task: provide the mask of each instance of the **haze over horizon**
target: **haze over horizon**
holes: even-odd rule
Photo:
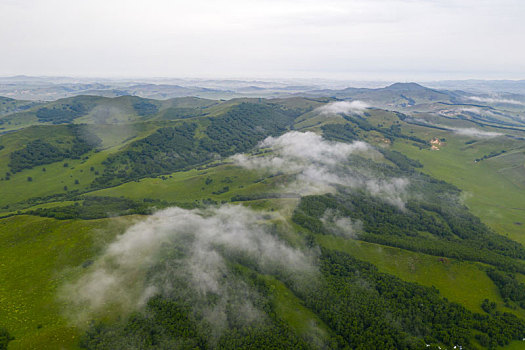
[[[301,1],[297,0],[273,1],[238,1],[216,2],[205,0],[172,2],[165,0],[146,1],[140,0],[124,1],[118,0],[81,2],[29,0],[18,1],[9,0],[0,2],[0,42],[5,53],[0,58],[0,76],[18,75],[96,77],[167,77],[231,79],[236,78],[274,79],[279,78],[313,78],[353,80],[414,81],[461,79],[525,79],[525,49],[520,44],[525,28],[522,16],[525,10],[525,3],[517,0],[494,1],[408,0]]]

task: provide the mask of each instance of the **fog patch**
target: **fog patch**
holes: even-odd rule
[[[110,124],[119,122],[118,116],[125,115],[129,114],[129,112],[127,113],[125,109],[115,105],[97,105],[89,114],[90,117],[93,123],[98,124]]]
[[[316,270],[309,255],[284,243],[275,232],[275,228],[267,221],[279,219],[278,214],[257,212],[242,206],[225,205],[220,207],[189,210],[178,208],[170,208],[160,211],[133,225],[111,243],[100,257],[89,267],[87,272],[77,280],[63,287],[60,294],[61,298],[67,305],[72,318],[80,324],[109,310],[124,313],[139,309],[153,296],[158,294],[197,301],[195,310],[210,323],[218,325],[226,321],[227,305],[234,305],[239,311],[239,322],[249,322],[263,317],[251,300],[258,296],[250,294],[249,289],[241,279],[235,278],[228,267],[228,261],[240,259],[258,271],[300,281],[299,276],[314,274]],[[208,302],[211,294],[214,303]]]
[[[303,132],[291,131],[279,137],[269,137],[259,144],[259,148],[268,148],[272,153],[259,156],[249,156],[245,154],[239,154],[232,157],[235,163],[240,166],[261,171],[294,175],[294,179],[286,185],[286,191],[306,195],[335,192],[338,185],[347,187],[367,190],[371,194],[403,209],[404,205],[405,190],[409,183],[407,179],[401,178],[382,178],[363,167],[353,166],[349,157],[358,155],[373,158],[378,156],[373,147],[363,141],[355,141],[351,144],[325,140],[323,137],[312,132]]]
[[[493,97],[485,97],[473,96],[469,96],[468,99],[473,101],[485,103],[503,104],[524,105],[525,105],[525,103],[517,100],[503,98]]]
[[[405,201],[404,195],[409,184],[409,180],[405,178],[393,178],[391,179],[371,179],[366,181],[366,189],[374,196],[379,197],[393,205],[397,206],[399,208],[403,209]]]
[[[450,128],[450,130],[459,135],[472,137],[483,138],[492,138],[504,135],[503,133],[494,132],[490,132],[479,130],[475,128]]]
[[[484,131],[474,128],[465,128],[451,127],[446,125],[440,124],[432,123],[420,118],[408,118],[407,121],[426,125],[438,127],[454,133],[458,135],[473,137],[478,138],[492,138],[505,135],[505,134],[497,132],[492,132]]]
[[[318,108],[317,107],[317,111],[321,114],[349,114],[356,113],[360,114],[365,110],[370,107],[367,103],[359,100],[354,101],[342,101],[332,102]]]
[[[334,235],[343,237],[349,239],[353,239],[358,238],[358,235],[363,231],[363,225],[362,221],[358,220],[352,220],[351,218],[343,216],[339,213],[331,209],[325,211],[321,220],[325,228],[330,231]]]

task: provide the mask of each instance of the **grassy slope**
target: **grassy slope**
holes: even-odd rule
[[[328,326],[314,313],[309,309],[304,306],[302,300],[298,298],[281,282],[271,276],[265,276],[266,281],[270,287],[274,297],[273,301],[276,314],[281,318],[296,332],[303,337],[314,340],[314,342],[321,345],[327,339],[331,332]]]
[[[348,240],[338,237],[322,235],[318,235],[317,240],[320,244],[328,248],[346,252],[360,259],[373,263],[380,271],[396,275],[406,281],[414,282],[427,286],[434,286],[440,290],[441,295],[452,301],[459,303],[471,310],[477,312],[482,312],[480,305],[485,298],[498,302],[499,307],[503,307],[503,302],[498,293],[497,288],[478,264],[466,262],[459,262],[452,259],[442,262],[437,257],[396,248],[354,240]]]
[[[273,185],[280,180],[278,177],[260,181],[262,175],[252,171],[245,170],[233,165],[221,165],[219,166],[210,168],[203,170],[194,169],[183,172],[177,172],[166,176],[164,181],[161,177],[143,179],[138,182],[131,182],[115,187],[92,192],[93,195],[109,196],[118,197],[123,196],[134,199],[150,198],[178,202],[190,202],[210,198],[217,201],[228,200],[235,194],[245,194],[266,192],[275,186]],[[212,194],[228,186],[230,191],[220,194]],[[209,178],[213,181],[207,185],[205,181]]]
[[[447,263],[442,263],[435,257],[395,248],[327,236],[320,236],[319,243],[331,249],[342,249],[364,260],[374,263],[383,271],[393,274],[405,280],[415,282],[429,286],[433,285],[440,289],[442,295],[454,301],[462,304],[474,311],[481,312],[480,306],[483,299],[488,298],[495,301],[503,308],[503,302],[495,286],[478,264],[466,263],[460,263],[452,260]],[[173,174],[173,178],[164,179],[147,179],[95,192],[93,194],[109,196],[123,196],[138,199],[146,197],[171,201],[183,201],[188,198],[226,200],[231,197],[233,193],[249,194],[272,190],[272,184],[254,183],[250,181],[259,177],[255,174],[246,172],[239,173],[239,169],[233,166],[226,165],[208,169],[205,173],[194,170]],[[281,204],[274,201],[250,201],[244,203],[258,209],[278,208],[283,209]],[[212,195],[212,191],[222,188],[224,179],[229,176],[233,177],[235,182],[229,185],[232,190],[222,195]],[[208,177],[215,180],[209,186],[205,185],[205,181]],[[289,205],[285,210],[284,215],[288,216],[291,212]],[[232,174],[238,175],[236,179]],[[244,186],[241,190],[238,186]]]
[[[78,330],[70,326],[61,316],[61,310],[57,300],[57,288],[66,280],[81,272],[78,266],[93,256],[103,247],[103,243],[108,241],[125,228],[132,221],[130,216],[126,219],[111,219],[84,221],[80,220],[67,220],[63,221],[29,216],[17,216],[0,220],[0,255],[2,259],[0,266],[0,321],[12,334],[17,339],[10,344],[10,349],[43,349],[74,348],[80,334]]]
[[[525,147],[519,148],[515,141],[503,138],[499,138],[488,140],[482,140],[471,145],[464,145],[471,138],[456,136],[435,130],[425,132],[429,141],[432,136],[445,137],[447,141],[439,151],[421,150],[407,142],[395,142],[394,148],[419,161],[424,165],[422,171],[451,183],[463,190],[465,202],[475,215],[479,216],[482,220],[500,234],[506,235],[525,245],[525,186],[522,181],[525,177],[525,172],[519,172],[525,162]],[[475,159],[487,154],[492,150],[499,150],[501,149],[511,150],[506,154],[475,163]],[[506,157],[516,157],[513,167],[503,165]]]
[[[20,209],[12,204],[34,197],[45,196],[58,193],[66,193],[64,186],[70,191],[75,190],[85,191],[90,190],[89,186],[96,176],[95,171],[102,173],[103,167],[102,163],[108,155],[119,150],[127,144],[150,133],[156,128],[155,124],[145,123],[127,127],[109,126],[111,127],[95,126],[91,129],[102,141],[102,145],[105,149],[99,152],[89,152],[83,156],[90,157],[86,160],[78,160],[68,159],[58,162],[34,167],[12,175],[9,181],[0,180],[0,214]],[[23,130],[12,134],[4,135],[0,141],[7,146],[0,151],[0,178],[4,177],[5,173],[11,171],[8,166],[10,153],[14,150],[23,147],[24,143],[37,137],[36,134],[43,131],[44,135],[40,134],[41,138],[45,139],[46,133],[50,133],[49,137],[56,137],[61,136],[53,133],[54,128],[46,127],[38,127]],[[29,177],[33,178],[31,182],[27,181]],[[64,167],[64,163],[68,163],[68,167]],[[80,184],[74,184],[76,179]],[[10,205],[9,209],[4,207]]]
[[[32,344],[41,348],[46,344],[48,348],[73,347],[76,341],[73,337],[78,335],[76,330],[68,328],[59,315],[59,310],[54,301],[57,284],[76,271],[60,270],[60,266],[78,266],[96,251],[91,233],[100,233],[110,220],[80,221],[63,221],[24,216],[0,220],[0,255],[7,257],[5,261],[17,261],[13,266],[0,265],[2,278],[10,283],[0,286],[1,299],[0,308],[8,321],[7,326],[19,340],[11,344],[11,348],[28,348]],[[516,191],[516,182],[501,176],[494,164],[495,158],[474,165],[482,168],[472,171],[473,159],[491,151],[495,145],[478,143],[475,148],[462,149],[467,138],[454,137],[448,133],[441,135],[448,139],[447,145],[437,152],[418,149],[405,142],[396,142],[394,147],[425,164],[424,170],[439,178],[444,179],[473,194],[465,200],[473,211],[500,232],[497,226],[503,217],[503,224],[515,229],[507,231],[516,239],[523,236],[523,228],[513,224],[518,214],[509,214],[509,209],[492,207],[494,202],[507,204],[506,198],[510,196],[512,206],[524,208],[522,192]],[[392,248],[350,241],[343,241],[334,237],[320,237],[319,242],[328,247],[345,250],[378,266],[381,271],[391,273],[406,280],[439,287],[443,296],[463,304],[473,310],[478,311],[481,300],[488,298],[503,304],[494,286],[483,272],[474,264],[451,262],[445,265],[433,257]],[[146,179],[93,193],[98,195],[123,196],[136,199],[151,198],[185,202],[200,199],[228,200],[234,194],[247,194],[267,191],[276,192],[275,187],[280,181],[279,177],[256,182],[262,175],[245,171],[230,165],[224,165],[213,168],[176,173],[164,180],[158,178]],[[62,189],[64,182],[79,178],[81,187],[90,181],[89,167],[98,164],[103,160],[105,152],[93,154],[87,162],[69,161],[70,169],[65,172],[62,163],[46,165],[46,174],[41,171],[42,166],[15,175],[10,182],[0,182],[0,191],[8,195],[0,197],[5,202],[58,192]],[[301,306],[296,297],[277,281],[269,281],[275,288],[277,309],[281,316],[300,332],[307,332],[308,324],[305,320],[315,320],[315,316]],[[129,133],[126,129],[117,134],[101,127],[99,133],[105,134],[103,146],[118,149]],[[296,203],[294,200],[244,202],[256,208],[279,208],[279,202]],[[414,129],[415,133],[429,139],[433,136],[440,136],[438,130],[424,129],[426,133]],[[217,195],[211,193],[229,185],[230,191]],[[208,177],[214,180],[209,186],[204,183]],[[36,179],[31,183],[26,182],[27,175]],[[105,232],[108,237],[114,235],[117,230]],[[226,106],[214,106],[216,112]],[[17,241],[13,244],[15,237],[27,237]],[[11,310],[18,307],[20,316]],[[371,113],[381,122],[381,116]],[[476,175],[476,183],[472,182],[472,175]],[[225,181],[229,177],[233,182]]]

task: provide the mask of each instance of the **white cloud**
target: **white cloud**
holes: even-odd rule
[[[453,132],[459,135],[483,138],[492,138],[500,136],[505,134],[494,132],[490,132],[479,130],[475,128],[450,128]]]
[[[118,307],[123,311],[131,311],[141,307],[151,296],[158,294],[190,292],[194,295],[216,294],[223,298],[229,298],[233,292],[230,283],[238,283],[226,278],[229,274],[224,257],[242,256],[252,261],[262,273],[271,273],[283,276],[287,274],[296,278],[302,273],[316,273],[309,256],[281,241],[265,223],[268,219],[279,220],[278,214],[272,213],[256,212],[245,207],[227,205],[216,208],[188,210],[177,208],[169,208],[158,212],[131,227],[114,241],[86,272],[76,281],[63,287],[61,295],[77,322],[87,321],[93,315],[104,311],[111,307]],[[224,321],[223,303],[219,303],[216,308],[205,307],[201,312],[211,318]],[[186,284],[181,291],[181,280]],[[255,307],[242,304],[248,309]]]
[[[365,169],[353,167],[349,162],[349,156],[354,155],[361,155],[374,158],[380,155],[367,143],[360,141],[355,141],[351,144],[324,140],[321,136],[311,132],[301,132],[291,131],[279,137],[268,137],[258,147],[272,149],[272,154],[261,156],[251,156],[240,154],[231,157],[237,164],[246,168],[272,172],[279,172],[295,175],[295,180],[286,186],[286,190],[304,195],[331,192],[335,190],[334,186],[339,185],[367,190],[371,194],[401,208],[404,207],[404,198],[408,180],[399,178],[385,179],[378,178]]]
[[[501,98],[491,97],[487,97],[469,96],[468,99],[479,102],[489,103],[502,104],[524,105],[525,105],[525,103],[517,100]]]
[[[321,219],[321,220],[326,229],[327,229],[333,234],[337,236],[341,236],[345,238],[352,239],[357,238],[363,229],[363,223],[359,220],[352,220],[351,218],[345,217],[334,211],[328,208]]]
[[[317,110],[322,114],[343,114],[358,113],[362,113],[366,109],[370,107],[367,103],[362,101],[356,100],[354,101],[344,101],[332,102],[318,108]]]

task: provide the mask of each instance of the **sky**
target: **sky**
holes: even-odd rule
[[[307,78],[381,80],[506,79],[525,79],[525,0],[226,0],[0,0],[0,76],[29,75],[91,77],[266,78]]]

